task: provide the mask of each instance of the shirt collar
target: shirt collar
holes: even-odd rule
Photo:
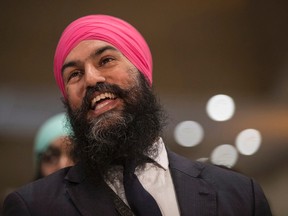
[[[158,165],[165,170],[167,170],[169,165],[168,157],[164,142],[163,141],[161,137],[160,137],[156,143],[155,141],[155,145],[159,146],[158,147],[158,155],[154,160],[157,164]]]

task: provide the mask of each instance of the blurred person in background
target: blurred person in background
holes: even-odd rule
[[[34,148],[34,163],[36,170],[35,179],[38,179],[48,175],[62,168],[74,165],[70,153],[71,144],[71,140],[69,137],[71,129],[68,125],[65,113],[59,113],[46,120],[41,126],[37,132],[35,139]]]
[[[72,160],[70,152],[71,146],[71,140],[69,137],[71,134],[71,128],[67,119],[65,113],[60,113],[53,116],[48,119],[41,125],[36,134],[34,144],[33,154],[34,176],[34,180],[42,178],[51,174],[56,171],[65,167],[71,166],[74,164]],[[9,188],[5,193],[6,195],[16,189]],[[2,201],[1,199],[0,208],[0,214],[1,216]]]
[[[63,95],[63,101],[67,111],[73,132],[72,138],[73,142],[72,155],[76,165],[62,169],[48,176],[19,189],[7,196],[4,205],[5,216],[25,215],[30,216],[67,215],[72,216],[87,215],[112,216],[116,215],[129,216],[178,216],[182,215],[201,216],[268,216],[272,215],[266,198],[260,186],[251,178],[230,170],[184,158],[168,149],[161,137],[162,131],[166,123],[166,114],[154,93],[152,87],[152,57],[148,45],[143,37],[133,26],[119,18],[106,15],[90,15],[78,19],[70,24],[63,32],[57,46],[54,61],[54,72],[57,83]]]

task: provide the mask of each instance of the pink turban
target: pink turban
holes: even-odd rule
[[[145,40],[139,32],[130,24],[118,18],[106,15],[91,15],[82,17],[74,21],[69,25],[67,27],[62,34],[57,46],[54,58],[54,74],[57,84],[65,98],[66,94],[61,69],[66,58],[70,51],[79,44],[82,40],[101,40],[111,44],[115,47],[141,72],[147,77],[151,85],[152,83],[152,58],[150,50]]]

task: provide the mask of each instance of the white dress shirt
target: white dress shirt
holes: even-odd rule
[[[157,165],[151,163],[147,163],[144,169],[140,172],[136,170],[135,173],[143,186],[155,199],[161,211],[163,216],[180,216],[180,214],[177,200],[173,182],[171,176],[169,168],[169,163],[168,159],[167,152],[162,139],[160,138],[155,144],[159,146],[159,152],[158,157],[154,159]],[[107,182],[108,184],[117,195],[129,206],[125,195],[123,183],[123,174],[119,172],[119,176],[117,180],[113,182]]]

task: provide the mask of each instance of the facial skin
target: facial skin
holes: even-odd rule
[[[69,149],[69,147],[71,144],[67,137],[59,137],[51,143],[51,144],[41,157],[40,168],[41,176],[47,176],[60,169],[68,166],[72,166],[74,164],[70,156]]]
[[[87,88],[93,86],[97,83],[102,83],[102,82],[114,84],[120,86],[124,89],[128,89],[131,82],[135,82],[137,68],[125,58],[122,53],[106,42],[95,40],[87,40],[79,43],[69,54],[66,59],[62,68],[64,81],[68,100],[72,110],[78,109],[81,107]],[[115,95],[108,94],[97,92],[92,96],[91,104],[90,104],[93,109],[89,110],[87,118],[90,119],[98,116],[112,109],[119,111],[123,109],[123,102],[119,98],[115,98]]]
[[[94,174],[98,173],[106,179],[108,171],[110,172],[109,177],[111,178],[111,170],[115,165],[128,160],[133,160],[139,165],[143,165],[147,160],[147,155],[154,157],[157,155],[157,148],[154,144],[159,137],[164,124],[162,108],[155,97],[149,84],[144,75],[137,70],[119,51],[109,44],[101,41],[83,41],[76,47],[71,52],[66,59],[63,68],[63,75],[68,98],[64,101],[74,134],[72,137],[74,146],[72,152],[75,161],[80,161],[84,164],[87,171]],[[106,96],[97,103],[95,108],[94,102],[99,95]]]

